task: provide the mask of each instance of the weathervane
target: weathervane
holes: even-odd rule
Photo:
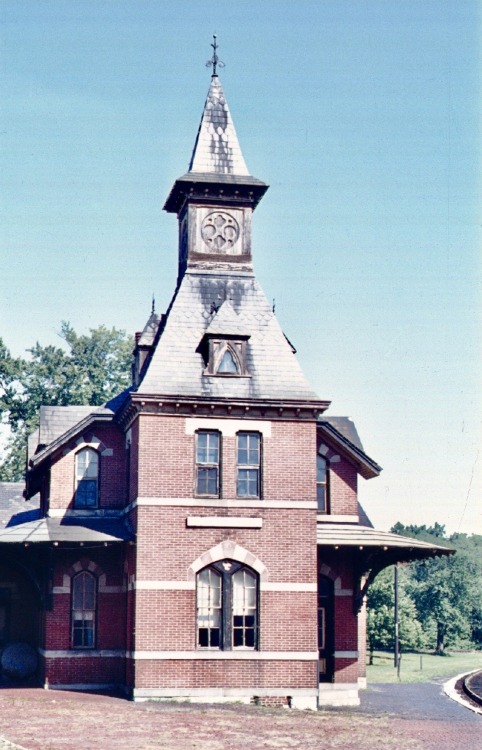
[[[216,34],[213,34],[213,38],[214,42],[211,45],[213,49],[213,54],[211,59],[206,62],[206,67],[213,67],[213,77],[217,76],[217,65],[221,68],[225,66],[225,63],[219,60],[217,53],[218,46],[217,43],[217,38]]]

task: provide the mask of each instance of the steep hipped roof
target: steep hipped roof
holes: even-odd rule
[[[318,400],[317,396],[306,379],[257,280],[250,274],[205,273],[192,271],[184,275],[167,316],[164,329],[137,393],[149,395],[171,395],[242,399]],[[249,336],[247,343],[247,377],[225,377],[205,374],[206,363],[199,348],[207,331],[236,336]],[[221,318],[216,322],[217,314]]]
[[[228,174],[242,176],[248,176],[249,172],[243,157],[229,109],[219,78],[215,74],[212,78],[189,167],[189,173],[217,174]]]

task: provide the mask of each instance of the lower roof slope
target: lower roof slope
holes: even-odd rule
[[[138,393],[149,395],[158,394],[218,398],[292,400],[319,400],[306,379],[265,295],[255,277],[249,273],[230,274],[189,271],[183,277],[166,318],[165,325],[146,372],[138,389]],[[247,338],[247,376],[225,377],[217,375],[204,375],[206,364],[200,349],[204,336],[218,330],[216,315],[222,309],[224,336]],[[224,304],[228,300],[233,313],[227,316]]]

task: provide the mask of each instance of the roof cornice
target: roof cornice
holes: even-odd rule
[[[332,425],[321,418],[318,423],[318,428],[320,432],[328,437],[336,446],[341,451],[353,462],[355,463],[361,475],[366,479],[373,478],[380,475],[382,468],[376,462],[344,436]]]
[[[318,400],[309,401],[299,400],[240,400],[193,396],[169,396],[131,393],[130,403],[119,412],[118,417],[119,422],[123,428],[127,429],[139,413],[154,415],[159,414],[168,415],[235,418],[240,419],[250,419],[257,418],[273,420],[316,421],[321,413],[329,407],[330,402]]]

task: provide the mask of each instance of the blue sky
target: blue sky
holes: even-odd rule
[[[482,533],[480,446],[481,321],[480,202],[481,4],[473,0],[273,0],[203,1],[1,0],[0,9],[1,110],[0,115],[0,243],[2,255],[0,333],[13,354],[21,354],[36,341],[59,344],[60,321],[68,320],[79,333],[103,323],[133,332],[144,326],[154,292],[158,311],[166,309],[176,278],[177,229],[175,218],[160,210],[174,180],[186,171],[209,83],[208,60],[213,31],[218,35],[220,57],[226,64],[220,76],[250,172],[272,186],[255,213],[253,234],[255,270],[319,397],[332,399],[331,413],[353,417],[368,453],[385,468],[380,478],[361,485],[361,498],[374,522],[384,529],[395,523],[445,523],[448,529]]]

